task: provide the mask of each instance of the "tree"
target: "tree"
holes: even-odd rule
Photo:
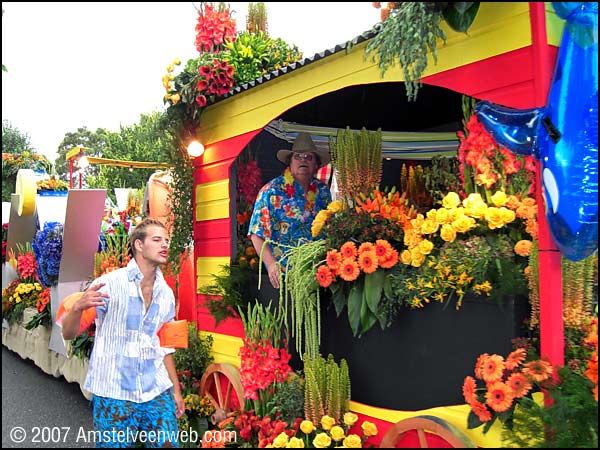
[[[2,122],[2,153],[19,154],[27,150],[30,150],[31,142],[28,134],[19,130],[18,128],[13,126],[9,121],[4,119]]]
[[[57,175],[64,180],[69,180],[69,161],[66,160],[66,154],[76,146],[80,146],[88,149],[86,152],[88,156],[102,157],[106,147],[107,137],[111,132],[99,127],[95,132],[89,130],[85,127],[78,128],[76,132],[72,132],[66,133],[59,147],[57,152],[59,156],[55,162],[55,170]],[[97,174],[98,169],[95,167],[90,167],[88,175],[93,175]]]

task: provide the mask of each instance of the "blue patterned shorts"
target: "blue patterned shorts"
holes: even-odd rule
[[[178,427],[172,389],[169,389],[152,400],[142,403],[107,398],[93,395],[92,401],[95,438],[97,448],[126,448],[133,447],[136,441],[146,448],[179,448],[177,440]]]

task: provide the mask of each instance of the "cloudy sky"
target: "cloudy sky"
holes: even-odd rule
[[[2,118],[29,135],[33,148],[53,159],[65,133],[74,131],[83,126],[93,131],[100,127],[118,132],[120,124],[129,125],[138,122],[140,114],[163,110],[161,78],[172,58],[179,57],[183,62],[198,55],[194,46],[197,2],[93,3],[68,3],[2,2],[2,62],[9,71],[2,74]],[[369,2],[347,3],[266,3],[269,31],[272,37],[280,37],[290,44],[296,44],[306,57],[349,40],[370,29],[379,21],[379,12]],[[247,3],[230,3],[239,30],[245,28]]]

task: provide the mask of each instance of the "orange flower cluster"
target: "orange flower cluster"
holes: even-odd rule
[[[398,252],[385,240],[378,240],[374,243],[364,242],[357,248],[355,243],[350,241],[346,242],[339,250],[334,249],[327,251],[326,264],[320,266],[317,270],[317,279],[322,287],[329,287],[333,282],[337,281],[336,277],[339,276],[344,280],[350,282],[356,280],[359,276],[361,271],[367,274],[375,272],[378,268],[387,269],[391,268],[398,263]]]
[[[36,308],[38,312],[38,313],[42,313],[50,303],[50,288],[45,288],[38,296],[38,298],[36,304]]]
[[[36,182],[38,191],[41,190],[64,191],[68,190],[68,186],[67,183],[55,177],[53,177],[43,180],[39,180]]]
[[[518,400],[530,394],[535,383],[541,383],[549,379],[553,373],[553,366],[543,359],[526,362],[526,349],[519,348],[508,355],[506,360],[501,356],[496,354],[490,355],[486,353],[480,355],[475,365],[475,377],[467,376],[464,381],[463,388],[463,396],[471,408],[470,416],[474,414],[479,420],[477,426],[485,423],[491,423],[503,413],[513,408]],[[485,388],[477,388],[476,378],[485,382]],[[469,424],[473,423],[470,417]]]
[[[358,214],[362,214],[366,213],[371,215],[371,217],[380,217],[406,225],[410,220],[417,215],[413,207],[408,208],[408,202],[406,198],[406,193],[401,194],[397,191],[392,191],[387,194],[375,188],[370,197],[364,198],[356,197],[355,200],[356,205],[355,209]]]
[[[595,400],[598,401],[598,318],[593,316],[589,328],[589,333],[584,342],[589,345],[593,345],[594,349],[587,366],[584,375],[590,379],[595,385],[593,392]]]

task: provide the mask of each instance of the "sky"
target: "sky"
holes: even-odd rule
[[[177,56],[184,62],[199,55],[194,46],[198,2],[95,3],[91,2],[66,3],[2,2],[2,63],[9,71],[2,73],[2,119],[29,135],[32,148],[53,160],[58,156],[56,151],[65,134],[84,126],[91,131],[102,128],[118,132],[120,125],[128,126],[138,122],[141,114],[164,110],[161,78],[166,72],[166,66]],[[296,44],[306,57],[345,42],[372,28],[379,20],[379,12],[370,2],[320,3],[282,3],[266,2],[269,34],[275,38],[280,37],[290,44]],[[248,3],[231,2],[238,30],[244,30]]]

